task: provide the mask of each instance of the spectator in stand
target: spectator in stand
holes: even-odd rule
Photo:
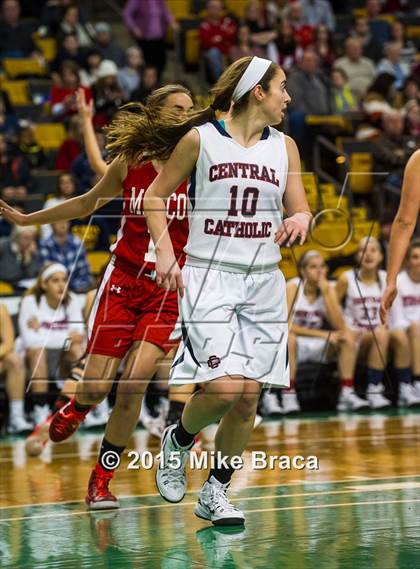
[[[18,138],[17,151],[18,155],[22,156],[29,166],[30,169],[35,169],[44,168],[46,165],[46,156],[41,146],[36,142],[32,126],[28,125],[21,128],[19,132]]]
[[[416,99],[412,99],[406,103],[404,108],[405,116],[405,133],[416,140],[416,146],[419,147],[420,139],[420,102]]]
[[[365,7],[369,23],[369,27],[372,35],[376,40],[382,44],[389,41],[391,37],[391,32],[390,25],[384,20],[379,17],[382,9],[381,2],[380,0],[367,0]]]
[[[249,0],[245,8],[244,22],[248,27],[251,33],[251,37],[254,44],[263,47],[267,46],[276,36],[275,30],[268,25],[262,6],[259,0]]]
[[[23,157],[12,152],[8,146],[4,135],[0,133],[0,197],[7,201],[20,200],[25,199],[32,189],[33,185],[33,181],[30,175],[29,165]]]
[[[335,28],[335,19],[333,11],[330,4],[327,0],[300,0],[302,5],[304,22],[308,25],[315,28],[323,24],[331,33]]]
[[[85,329],[80,300],[67,290],[68,278],[68,271],[64,265],[57,263],[50,263],[41,270],[35,284],[22,299],[18,320],[21,341],[29,367],[30,376],[32,380],[31,389],[34,406],[33,415],[36,424],[45,421],[50,413],[50,409],[47,403],[48,381],[50,377],[57,378],[64,377],[68,374],[70,366],[83,356],[83,345]],[[67,369],[57,374],[63,364],[67,364]]]
[[[50,65],[50,71],[56,74],[58,74],[64,61],[72,61],[80,67],[83,66],[85,58],[83,52],[80,48],[77,36],[73,33],[69,33],[64,36],[56,56]]]
[[[76,192],[76,183],[72,174],[68,172],[62,172],[58,175],[55,195],[47,199],[42,207],[45,209],[55,206],[70,198],[75,196]],[[52,233],[51,225],[47,224],[41,226],[41,234],[43,238],[49,237]]]
[[[126,63],[126,56],[124,50],[114,43],[113,42],[111,26],[106,22],[99,22],[95,24],[96,39],[96,43],[102,55],[103,59],[112,61],[120,68],[124,67]]]
[[[21,10],[20,3],[16,0],[3,0],[1,8],[0,33],[0,59],[9,57],[35,57],[40,55],[37,51],[35,44],[32,38],[33,29],[28,24],[21,22]]]
[[[358,107],[357,102],[348,83],[348,79],[344,71],[340,68],[336,68],[331,71],[330,79],[331,81],[331,108],[333,114],[342,114],[353,111],[356,111]]]
[[[404,169],[409,158],[415,149],[415,139],[411,136],[404,135],[404,118],[401,112],[396,110],[392,110],[382,116],[382,123],[383,135],[374,143],[373,148],[374,166],[376,171],[385,172],[389,173],[386,179],[385,188],[389,193],[390,200],[396,208],[398,207]]]
[[[319,58],[320,66],[322,71],[329,73],[334,62],[336,58],[335,50],[333,45],[332,36],[329,30],[325,25],[321,24],[315,29],[314,42],[314,50],[317,54]]]
[[[61,67],[60,74],[60,84],[53,84],[50,95],[51,105],[51,110],[52,114],[55,119],[61,119],[69,117],[77,112],[75,93],[81,86],[80,82],[79,68],[76,63],[69,61],[64,61]],[[85,95],[88,102],[92,97],[92,93],[89,87],[82,86],[85,91]]]
[[[267,22],[272,29],[276,29],[279,21],[287,19],[289,6],[289,0],[266,0],[265,9],[267,20]]]
[[[98,78],[98,73],[101,65],[104,60],[101,52],[98,47],[91,47],[85,53],[83,70],[82,68],[79,73],[81,85],[88,87],[92,87],[96,82]]]
[[[225,62],[224,60],[230,49],[234,44],[237,26],[235,22],[230,18],[224,15],[222,2],[219,0],[208,0],[206,18],[200,23],[199,30],[201,48],[205,56],[209,71],[209,78],[211,82],[215,82],[219,78],[223,71]]]
[[[401,61],[409,66],[412,65],[416,58],[417,52],[417,48],[411,40],[407,40],[405,36],[405,28],[401,21],[395,20],[391,25],[391,42],[399,42],[401,45]]]
[[[371,60],[375,63],[378,63],[382,56],[383,52],[383,48],[381,43],[373,37],[370,31],[369,24],[367,17],[359,16],[354,19],[353,29],[350,32],[353,37],[357,38],[361,41],[363,50],[363,56]]]
[[[245,24],[241,24],[238,28],[237,35],[237,41],[236,45],[232,46],[229,51],[228,58],[230,64],[237,60],[241,58],[246,56],[250,56],[265,57],[264,51],[261,47],[257,46],[253,43],[252,38],[249,27]]]
[[[0,268],[1,280],[7,282],[17,291],[22,291],[32,285],[40,269],[41,263],[36,241],[37,230],[36,227],[28,226],[24,227],[14,226],[10,237],[5,237],[0,239]]]
[[[176,34],[179,30],[179,26],[175,19],[167,7],[165,0],[128,0],[123,12],[123,17],[128,28],[137,40],[143,53],[146,64],[156,68],[160,77],[166,65],[166,43],[165,38],[168,27],[171,27]]]
[[[80,16],[79,7],[74,4],[70,4],[64,7],[62,19],[59,28],[59,40],[61,40],[60,36],[72,33],[76,35],[81,48],[85,48],[90,47],[93,43],[93,39],[95,36],[95,31],[93,27],[89,22],[85,22]]]
[[[395,77],[388,73],[380,73],[375,79],[368,89],[362,99],[362,108],[367,116],[370,126],[375,129],[371,134],[374,136],[381,134],[382,116],[392,111],[395,103]]]
[[[6,390],[9,402],[9,416],[7,430],[8,433],[18,435],[32,430],[32,425],[25,418],[24,406],[26,375],[24,363],[21,358],[15,351],[15,334],[12,320],[8,312],[5,304],[0,302],[0,320],[1,324],[0,341],[0,375],[5,374]]]
[[[287,17],[293,29],[295,38],[299,44],[303,49],[313,44],[314,38],[314,27],[309,25],[305,23],[303,15],[303,9],[302,5],[300,1],[296,1],[289,5]]]
[[[81,144],[81,128],[80,121],[78,116],[72,116],[69,122],[67,137],[58,150],[55,163],[56,170],[66,171],[70,170],[71,164],[80,154],[82,149]],[[89,102],[92,99],[88,99]]]
[[[350,37],[345,40],[345,54],[342,58],[337,59],[334,66],[343,69],[349,79],[349,85],[357,98],[360,98],[364,93],[373,80],[376,74],[375,68],[372,61],[362,56],[362,45],[360,40],[356,38]]]
[[[115,63],[110,60],[103,60],[97,73],[97,82],[93,86],[93,90],[96,113],[94,119],[94,123],[96,128],[104,126],[108,124],[114,114],[117,110],[124,102],[124,95],[118,83],[117,77],[118,69]]]
[[[386,72],[395,76],[395,86],[398,90],[402,88],[410,72],[409,64],[402,62],[401,55],[402,44],[398,42],[393,42],[385,45],[384,52],[385,58],[381,60],[377,67],[377,72],[380,73]]]
[[[406,80],[400,94],[401,100],[400,106],[404,106],[408,101],[413,100],[417,100],[420,104],[420,88],[418,80],[413,76],[409,76]]]
[[[8,140],[14,140],[18,132],[19,128],[18,122],[15,117],[7,95],[5,91],[0,91],[0,134],[4,135]]]
[[[117,75],[118,83],[123,93],[125,100],[130,100],[132,94],[140,85],[142,69],[144,65],[144,61],[142,51],[136,46],[131,46],[126,51],[127,65],[119,70]]]
[[[73,0],[48,0],[42,10],[41,15],[41,26],[39,30],[42,36],[47,35],[51,37],[55,37],[58,35],[65,11],[68,6],[73,3]]]
[[[319,59],[316,53],[312,49],[307,49],[303,53],[299,63],[299,69],[291,73],[288,79],[287,88],[292,100],[290,104],[290,112],[297,111],[307,114],[323,115],[330,113],[329,97],[327,88],[319,71]]]
[[[86,256],[86,250],[80,239],[73,236],[70,230],[70,225],[68,221],[62,221],[52,224],[52,235],[49,237],[40,241],[40,255],[43,263],[50,262],[60,263],[65,266],[69,274],[69,286],[72,291],[79,293],[85,292],[92,286],[92,278],[90,268]]]
[[[150,93],[158,87],[158,74],[157,69],[153,67],[145,66],[142,73],[140,84],[139,88],[135,89],[132,93],[131,97],[131,101],[144,103]]]
[[[278,21],[277,26],[277,34],[275,40],[268,45],[267,50],[267,56],[270,60],[279,65],[288,73],[296,64],[303,52],[294,35],[293,29],[290,23],[287,19]]]

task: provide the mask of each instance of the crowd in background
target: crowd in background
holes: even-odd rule
[[[420,61],[417,56],[419,39],[406,39],[405,16],[420,14],[407,0],[366,0],[362,14],[351,18],[352,3],[321,0],[248,0],[242,20],[226,9],[223,0],[191,0],[191,10],[197,16],[201,54],[199,70],[201,94],[206,94],[228,64],[246,55],[266,57],[279,64],[287,72],[287,89],[292,99],[284,127],[297,141],[307,165],[311,164],[312,135],[305,120],[308,115],[356,117],[352,134],[356,140],[371,140],[375,171],[388,172],[382,187],[392,214],[398,205],[403,170],[409,156],[420,143]],[[153,90],[163,83],[168,69],[168,28],[174,36],[182,36],[182,22],[176,21],[164,0],[128,0],[122,8],[122,18],[130,39],[128,48],[117,43],[110,22],[93,22],[93,14],[86,13],[83,4],[64,0],[29,2],[14,0],[2,0],[0,23],[0,59],[26,57],[46,61],[34,41],[34,34],[57,39],[57,54],[48,64],[49,90],[36,104],[48,106],[49,120],[65,124],[67,138],[56,152],[45,151],[36,141],[31,120],[19,120],[6,91],[0,88],[0,197],[23,211],[40,182],[33,172],[44,169],[57,170],[55,192],[44,201],[45,208],[88,190],[98,180],[87,155],[83,140],[83,124],[77,99],[82,91],[85,102],[83,111],[94,124],[99,152],[106,158],[103,130],[121,105],[130,101],[144,101]],[[118,221],[119,205],[114,205],[114,218],[99,217],[56,223],[49,227],[12,227],[0,218],[0,280],[8,282],[18,295],[36,283],[45,296],[40,270],[49,263],[60,264],[72,293],[84,293],[96,286],[87,258],[87,251],[107,251]],[[7,359],[3,336],[0,345],[0,373],[9,370],[16,376],[13,385],[23,385],[15,354]],[[337,25],[343,14],[350,18],[346,29]],[[38,347],[26,355],[31,369]],[[328,137],[341,133],[319,127]],[[21,402],[22,393],[18,397],[10,392],[8,397]],[[53,307],[55,292],[49,291]]]

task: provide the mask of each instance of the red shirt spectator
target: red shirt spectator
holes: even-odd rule
[[[73,160],[79,156],[82,150],[81,145],[80,121],[78,116],[74,116],[70,119],[67,138],[60,147],[57,153],[55,164],[56,170],[69,171]]]
[[[228,54],[230,48],[234,45],[237,27],[235,22],[230,18],[223,15],[223,9],[220,0],[209,0],[207,7],[207,18],[200,24],[199,31],[202,49],[207,50],[214,48],[218,48],[224,55]]]
[[[92,98],[92,93],[90,88],[80,85],[79,68],[75,62],[71,61],[64,61],[62,65],[59,80],[60,84],[53,84],[50,95],[51,108],[54,118],[62,118],[70,116],[77,112],[75,92],[81,87],[85,93],[85,98],[88,104]]]

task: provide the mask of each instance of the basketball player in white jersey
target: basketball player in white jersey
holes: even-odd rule
[[[346,328],[341,309],[336,296],[333,283],[327,280],[327,267],[321,254],[315,250],[309,250],[302,255],[298,264],[300,277],[289,280],[287,284],[287,292],[289,312],[292,318],[289,334],[289,348],[291,383],[293,387],[297,364],[311,361],[316,362],[329,361],[335,357],[338,357],[338,366],[342,388],[338,405],[338,411],[354,411],[369,407],[367,401],[357,396],[354,390],[354,373],[356,358],[356,344],[352,333]],[[288,407],[290,394],[286,390],[283,394],[283,406]],[[333,330],[324,329],[327,322]]]
[[[385,322],[387,314],[397,294],[397,285],[396,280],[402,264],[408,245],[418,221],[420,206],[420,148],[412,154],[406,165],[401,193],[401,199],[399,209],[392,225],[391,236],[389,246],[389,254],[387,272],[387,285],[381,303],[381,321]]]
[[[383,395],[383,380],[389,346],[390,334],[388,329],[380,324],[379,310],[382,293],[385,287],[386,272],[379,268],[383,260],[383,255],[378,241],[371,237],[366,237],[360,241],[357,254],[357,260],[359,267],[342,273],[337,281],[336,290],[340,303],[344,298],[345,302],[344,317],[347,325],[353,332],[355,337],[360,344],[359,351],[359,358],[367,361],[367,375],[368,379],[367,396],[371,408],[376,409],[388,407],[391,403]]]
[[[405,263],[405,269],[397,276],[397,286],[398,294],[390,311],[389,326],[391,330],[391,340],[394,350],[394,366],[403,370],[399,372],[405,376],[401,378],[399,400],[400,404],[410,406],[420,404],[420,271],[420,240],[413,240],[408,248]]]
[[[185,467],[194,437],[202,428],[220,419],[215,441],[215,449],[227,462],[217,461],[201,491],[195,513],[199,517],[220,525],[244,524],[244,514],[228,500],[226,493],[234,468],[230,461],[232,456],[241,456],[249,439],[263,383],[289,387],[289,370],[287,352],[287,308],[284,277],[277,267],[281,258],[279,244],[305,240],[311,216],[301,181],[299,155],[295,142],[270,126],[281,123],[289,99],[284,71],[270,61],[255,57],[244,57],[227,68],[213,89],[214,100],[211,106],[173,129],[162,123],[154,125],[139,140],[138,155],[153,155],[156,140],[165,136],[169,150],[176,146],[166,166],[145,195],[144,210],[157,253],[157,282],[163,287],[181,292],[179,304],[183,338],[172,367],[170,383],[174,385],[200,383],[202,387],[186,403],[180,422],[167,428],[162,439],[163,460],[157,470],[156,481],[161,495],[170,502],[180,502],[186,493]],[[186,246],[187,262],[181,273],[173,253],[163,209],[175,183],[189,176],[189,238]],[[228,111],[232,105],[230,118],[225,121],[215,121],[215,111]],[[283,220],[282,204],[287,210],[288,218]]]

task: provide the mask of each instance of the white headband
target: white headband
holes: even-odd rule
[[[42,273],[41,277],[44,282],[50,278],[54,273],[59,272],[63,272],[67,275],[68,272],[66,267],[63,264],[59,263],[54,263],[46,268]]]
[[[255,87],[263,77],[273,61],[262,58],[253,57],[250,63],[238,83],[232,95],[232,101],[236,102],[244,95]]]

